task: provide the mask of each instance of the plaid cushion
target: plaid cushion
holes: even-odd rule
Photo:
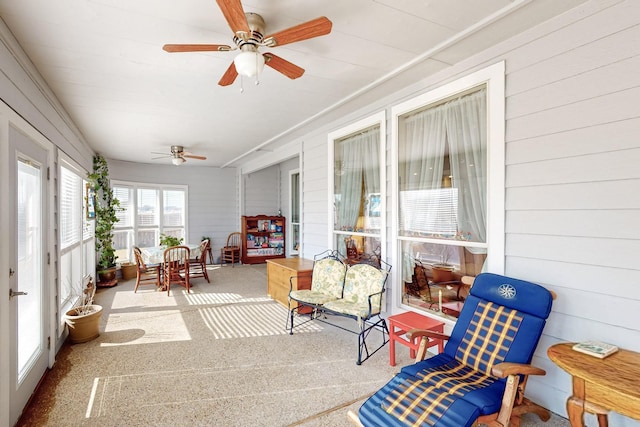
[[[425,383],[445,390],[450,394],[462,397],[469,392],[489,386],[495,382],[496,378],[481,373],[461,364],[457,360],[453,360],[432,370],[422,371],[418,372],[416,376]]]
[[[463,364],[486,375],[491,375],[491,370],[494,365],[503,361],[506,356],[522,322],[523,316],[520,312],[490,302],[480,300],[454,357]]]
[[[445,391],[436,387],[429,385],[417,379],[408,378],[401,381],[385,398],[382,403],[382,408],[389,414],[406,424],[411,426],[420,425],[425,425],[434,426],[456,399]]]

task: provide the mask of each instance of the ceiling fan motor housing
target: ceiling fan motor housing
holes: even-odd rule
[[[261,45],[264,37],[265,20],[258,14],[254,13],[246,13],[245,15],[250,29],[250,33],[238,32],[235,34],[233,40],[240,50],[257,51],[257,46]]]

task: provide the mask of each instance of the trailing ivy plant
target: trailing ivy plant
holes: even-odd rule
[[[96,251],[98,254],[98,264],[101,270],[107,269],[114,266],[117,258],[113,244],[113,232],[114,226],[119,220],[117,216],[118,212],[122,211],[119,200],[113,196],[113,191],[110,185],[108,165],[106,161],[102,155],[98,154],[93,157],[93,172],[88,175],[88,179],[96,194],[96,224],[95,228],[96,246]]]

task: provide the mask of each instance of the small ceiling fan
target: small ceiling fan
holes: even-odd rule
[[[184,146],[172,145],[171,148],[171,153],[169,154],[156,152],[152,152],[152,154],[159,154],[160,156],[152,158],[155,159],[170,157],[173,164],[178,166],[186,162],[186,158],[201,160],[206,160],[205,156],[194,155],[184,150]]]
[[[265,36],[265,23],[263,18],[255,13],[245,13],[240,0],[216,0],[218,5],[234,34],[233,39],[235,46],[212,44],[165,44],[163,50],[170,52],[230,51],[240,49],[239,53],[223,75],[218,84],[224,86],[232,84],[238,75],[249,77],[257,76],[262,70],[265,64],[293,80],[302,76],[305,70],[269,52],[262,54],[257,49],[263,46],[272,48],[328,34],[331,32],[332,22],[325,17],[320,17],[284,30]]]

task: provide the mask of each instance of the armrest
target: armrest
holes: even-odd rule
[[[412,340],[415,338],[423,337],[427,337],[436,339],[440,339],[444,341],[449,340],[450,336],[443,333],[422,329],[411,329],[405,333],[408,339]]]
[[[546,371],[540,368],[538,368],[532,365],[508,362],[503,362],[493,366],[491,374],[499,378],[505,378],[511,375],[546,375]]]
[[[293,289],[293,279],[295,278],[302,277],[298,275],[294,275],[289,277],[290,287],[289,294]]]

